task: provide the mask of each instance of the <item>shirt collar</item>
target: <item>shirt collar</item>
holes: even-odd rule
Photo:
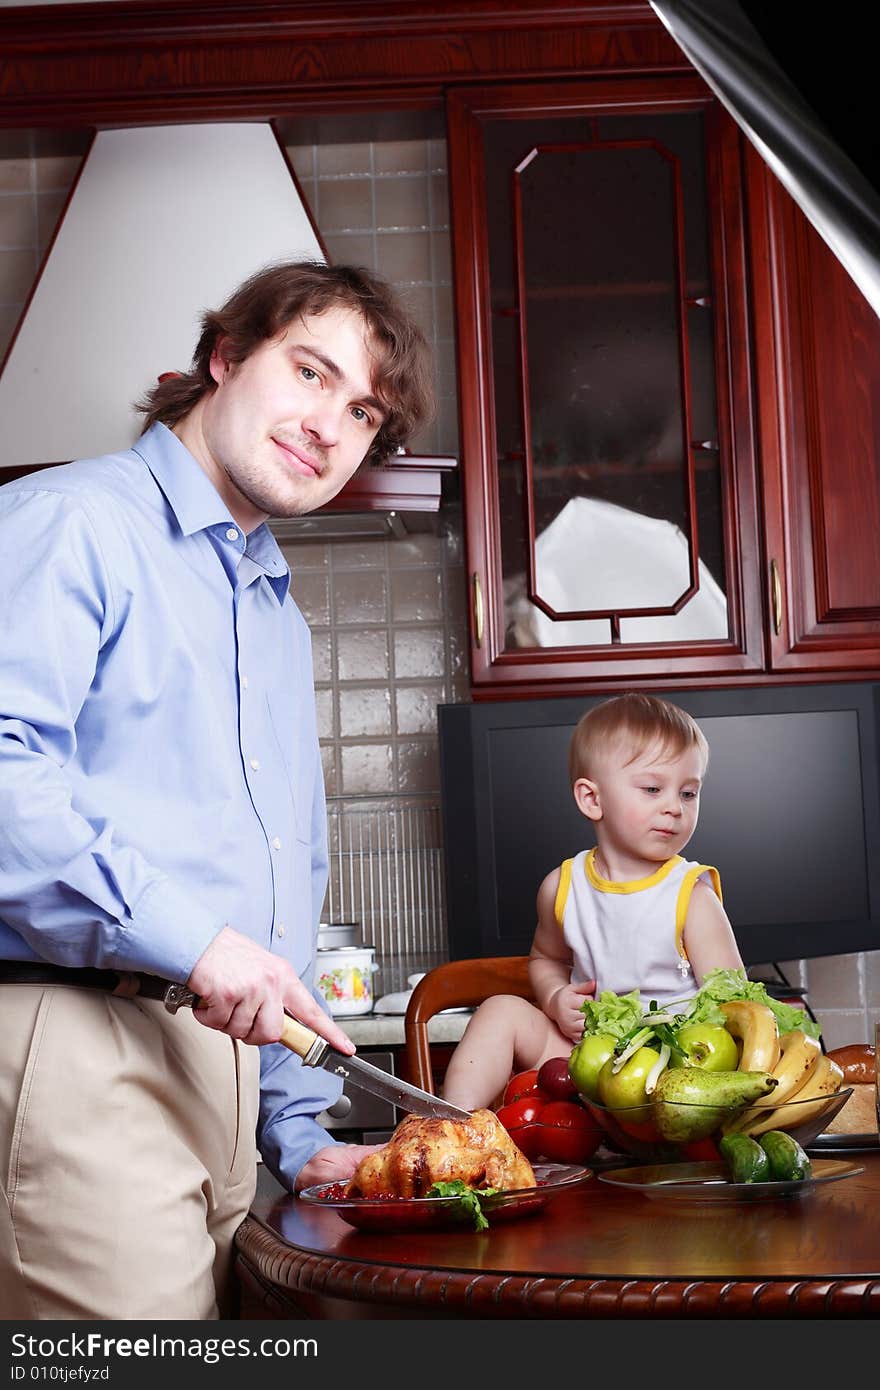
[[[145,462],[165,496],[183,535],[189,536],[199,531],[221,526],[224,530],[239,526],[229,514],[229,510],[205,472],[177,436],[161,422],[155,422],[136,442],[133,449]],[[262,569],[279,602],[283,603],[289,588],[290,572],[276,541],[264,522],[245,538],[245,554]]]

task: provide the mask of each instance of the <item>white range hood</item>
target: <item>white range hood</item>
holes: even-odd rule
[[[0,469],[42,465],[109,452],[131,444],[141,432],[141,417],[131,407],[164,371],[188,370],[204,309],[219,307],[242,280],[271,262],[293,259],[327,259],[276,134],[269,123],[221,123],[104,130],[96,133],[0,374]]]

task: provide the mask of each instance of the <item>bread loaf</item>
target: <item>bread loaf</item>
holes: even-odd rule
[[[843,1086],[860,1084],[875,1085],[875,1048],[869,1044],[852,1044],[829,1051],[828,1056],[842,1068],[844,1075]]]
[[[826,1128],[825,1133],[863,1134],[878,1133],[875,1075],[875,1048],[868,1044],[852,1044],[832,1050],[827,1055],[843,1069],[842,1087],[852,1087],[852,1094],[846,1103]]]

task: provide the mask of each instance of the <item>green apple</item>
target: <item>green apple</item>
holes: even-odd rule
[[[708,1071],[737,1071],[739,1057],[737,1044],[733,1036],[723,1026],[703,1023],[686,1024],[678,1031],[676,1040],[687,1055],[687,1062],[674,1056],[670,1060],[670,1067],[694,1065]]]
[[[648,1113],[646,1102],[645,1083],[650,1072],[659,1059],[659,1051],[643,1045],[617,1072],[613,1072],[613,1063],[610,1059],[603,1064],[598,1075],[598,1089],[600,1102],[611,1110],[633,1110],[637,1107],[644,1107],[644,1118]],[[643,1119],[640,1111],[632,1114],[631,1119]]]
[[[613,1057],[615,1042],[614,1036],[601,1033],[584,1036],[574,1047],[569,1057],[568,1066],[569,1074],[579,1093],[594,1101],[599,1101],[598,1080],[599,1073],[606,1061]]]

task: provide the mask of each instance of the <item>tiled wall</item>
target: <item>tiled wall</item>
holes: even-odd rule
[[[402,113],[370,117],[337,117],[279,122],[278,131],[332,262],[366,265],[380,273],[396,285],[434,348],[438,412],[434,424],[412,441],[413,452],[456,454],[458,437],[446,150],[442,120],[437,113]]]
[[[294,593],[313,629],[320,734],[328,791],[342,809],[437,803],[439,788],[435,708],[439,702],[467,699],[465,590],[460,513],[453,484],[436,533],[417,531],[406,539],[286,544]],[[414,447],[423,452],[458,454],[445,152],[442,125],[436,115],[397,113],[374,118],[335,117],[282,123],[280,133],[332,259],[355,261],[381,271],[404,293],[430,339],[437,361],[438,415]],[[14,327],[85,146],[87,137],[49,132],[0,133],[0,354]],[[806,990],[829,1048],[869,1037],[869,1023],[880,1016],[880,952],[782,964],[788,979]]]

